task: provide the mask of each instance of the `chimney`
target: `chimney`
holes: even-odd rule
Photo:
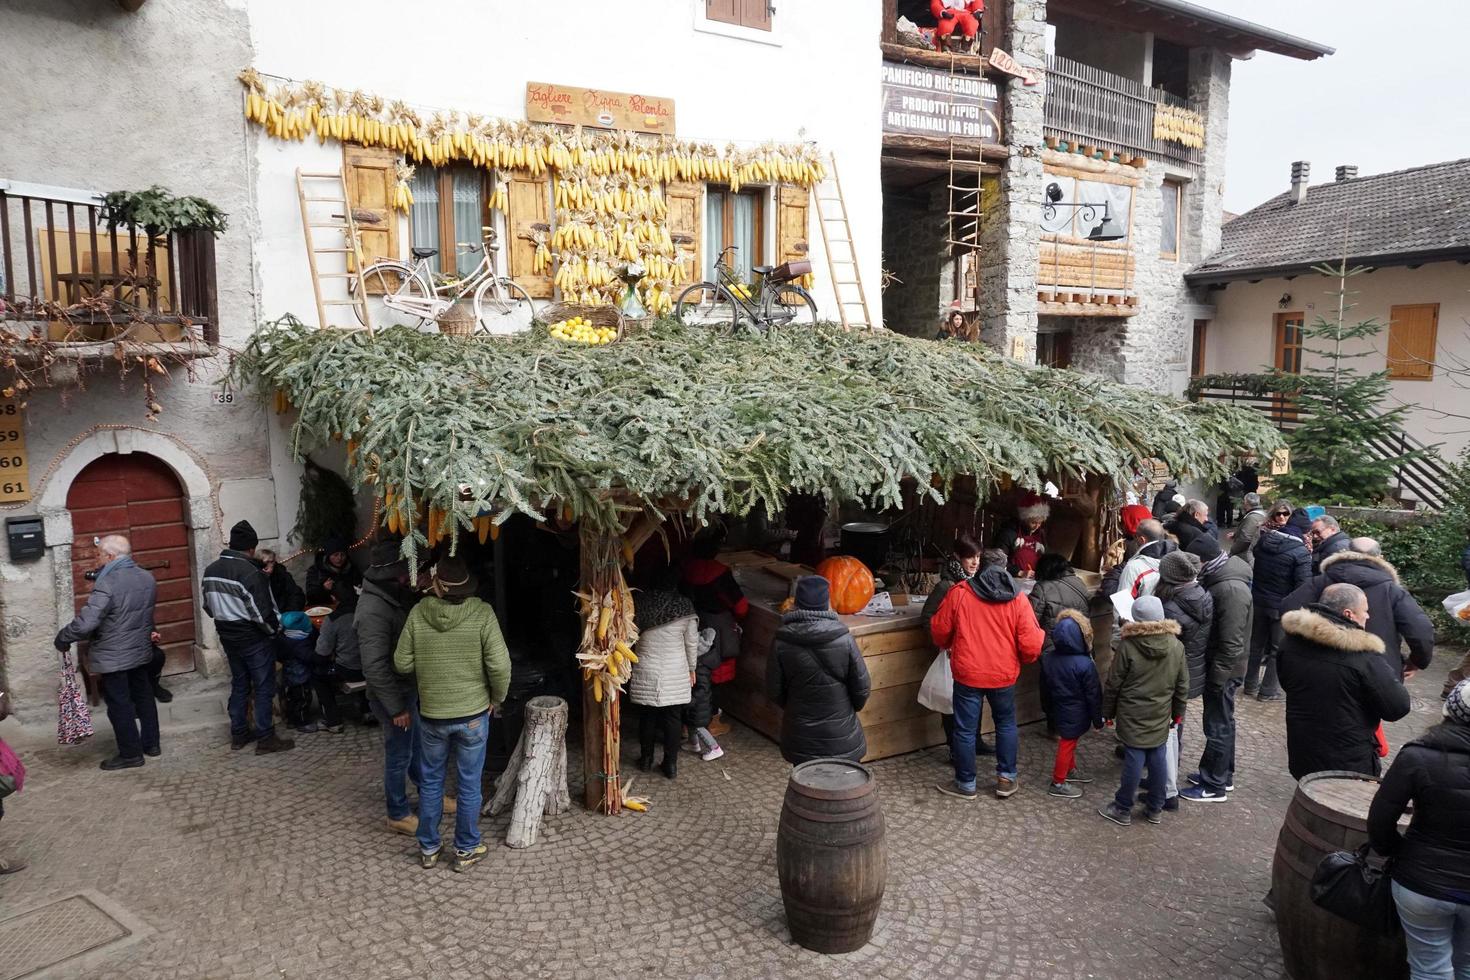
[[[1358,173],[1358,169],[1356,165],[1349,164],[1347,165],[1341,165],[1336,168],[1335,175],[1336,182],[1341,182],[1357,178]]]
[[[1292,163],[1291,176],[1291,198],[1293,204],[1300,204],[1306,199],[1310,175],[1310,161],[1296,161]]]

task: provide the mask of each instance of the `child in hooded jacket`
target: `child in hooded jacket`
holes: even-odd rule
[[[277,638],[277,657],[283,666],[283,697],[287,721],[300,732],[309,733],[323,728],[340,734],[343,728],[331,678],[332,661],[316,654],[318,632],[305,612],[293,611],[281,615],[282,634]],[[324,720],[320,726],[309,718],[314,691]]]
[[[1073,609],[1064,609],[1059,614],[1051,633],[1052,649],[1041,657],[1042,682],[1041,697],[1044,709],[1056,728],[1059,737],[1049,795],[1073,800],[1083,795],[1079,785],[1093,781],[1074,768],[1077,743],[1090,727],[1099,729],[1103,726],[1101,681],[1091,655],[1093,632],[1090,623],[1084,615]]]

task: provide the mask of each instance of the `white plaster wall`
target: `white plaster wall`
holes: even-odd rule
[[[836,154],[869,299],[877,302],[881,249],[879,36],[882,10],[879,4],[850,5],[839,18],[817,3],[778,4],[770,38],[703,24],[704,0],[582,0],[553,11],[541,5],[444,0],[433,5],[432,16],[386,0],[247,0],[256,67],[261,72],[369,91],[417,104],[522,120],[527,80],[671,97],[676,102],[676,136],[718,144],[810,140]],[[340,168],[340,147],[332,142],[283,143],[253,133],[257,156],[262,310],[267,318],[291,311],[306,318],[314,309],[292,176],[295,167]],[[809,238],[818,275],[814,292],[820,316],[836,316],[813,208]]]
[[[1428,444],[1442,444],[1440,452],[1451,458],[1470,447],[1470,419],[1446,418],[1440,411],[1470,415],[1470,376],[1462,375],[1458,380],[1443,368],[1455,361],[1470,363],[1470,268],[1452,261],[1425,265],[1417,269],[1387,268],[1350,278],[1348,323],[1375,317],[1385,327],[1372,345],[1358,345],[1370,355],[1354,363],[1361,370],[1380,370],[1385,367],[1391,306],[1435,302],[1440,304],[1438,338],[1441,364],[1430,381],[1393,381],[1393,399],[1416,407],[1409,413],[1406,432]],[[1223,290],[1210,290],[1217,311],[1206,336],[1206,372],[1252,372],[1271,367],[1274,361],[1274,316],[1281,311],[1305,311],[1309,324],[1319,315],[1332,319],[1336,310],[1336,280],[1312,274],[1289,280],[1279,278],[1233,283]],[[1292,302],[1283,309],[1278,301],[1289,292]],[[1306,356],[1307,364],[1322,360]]]

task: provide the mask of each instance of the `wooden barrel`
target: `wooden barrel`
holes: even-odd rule
[[[1367,841],[1366,817],[1380,780],[1359,773],[1330,771],[1307,775],[1299,783],[1280,832],[1272,867],[1272,883],[1278,931],[1287,973],[1294,980],[1395,980],[1408,977],[1406,948],[1402,937],[1385,937],[1366,930],[1315,905],[1310,898],[1310,882],[1322,857],[1334,851],[1353,851]]]
[[[842,953],[862,948],[871,937],[885,887],[887,867],[884,820],[872,771],[867,766],[841,759],[821,759],[799,764],[791,773],[781,814],[777,844],[777,867],[787,921],[793,939],[803,947],[823,953]]]

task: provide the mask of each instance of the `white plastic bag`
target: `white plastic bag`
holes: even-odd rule
[[[1179,774],[1180,739],[1182,726],[1171,724],[1168,735],[1166,751],[1166,784],[1165,791],[1166,799],[1176,797],[1179,791],[1178,779]]]
[[[947,715],[953,713],[953,681],[948,650],[941,650],[927,671],[916,698],[919,703],[930,710]]]
[[[1462,621],[1470,621],[1470,590],[1448,596],[1443,601],[1443,605],[1450,616]]]

